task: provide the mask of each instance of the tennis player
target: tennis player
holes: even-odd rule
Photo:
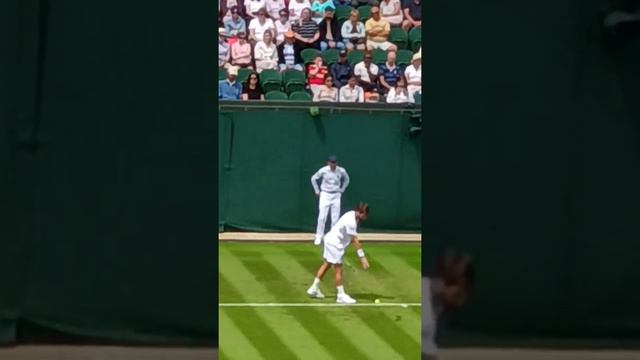
[[[360,223],[368,218],[369,210],[368,204],[362,202],[353,210],[345,213],[324,237],[324,251],[323,256],[324,262],[317,271],[316,276],[311,286],[307,291],[308,295],[314,298],[324,298],[324,295],[318,287],[322,279],[330,267],[334,268],[337,293],[337,303],[346,304],[355,304],[357,301],[344,292],[342,275],[343,271],[343,260],[345,249],[353,242],[360,260],[363,269],[369,269],[369,264],[358,238],[357,228]]]

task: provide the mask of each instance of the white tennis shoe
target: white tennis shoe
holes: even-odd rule
[[[325,298],[324,294],[321,292],[319,288],[310,287],[307,291],[307,294],[313,298],[316,298],[321,299]]]
[[[322,240],[322,238],[320,238],[316,237],[314,241],[314,245],[320,245]]]
[[[336,302],[340,304],[355,304],[357,301],[351,297],[347,294],[341,294],[343,295],[338,295],[337,298]]]

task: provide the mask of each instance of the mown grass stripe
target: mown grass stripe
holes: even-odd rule
[[[252,341],[247,338],[228,315],[228,310],[219,311],[220,321],[220,340],[219,359],[224,360],[234,360],[251,359],[260,360],[262,357],[259,352],[254,346]]]
[[[409,252],[405,249],[400,250],[398,249],[391,249],[390,254],[394,255],[404,261],[407,265],[415,270],[420,273],[422,273],[422,265],[421,252],[419,248],[417,252],[415,250],[413,253]]]
[[[420,357],[420,344],[417,342],[405,331],[392,320],[382,313],[367,311],[363,311],[367,309],[352,308],[351,311],[356,315],[364,322],[368,324],[371,329],[391,347],[397,352],[402,355],[404,359],[415,359]],[[421,329],[418,325],[416,331],[419,335]]]
[[[273,330],[272,328],[265,323],[255,309],[249,308],[235,309],[229,308],[224,311],[248,340],[250,338],[254,346],[264,359],[299,359],[280,338]],[[233,298],[242,298],[241,294],[235,288],[223,274],[219,274],[219,282],[226,290],[232,292]],[[219,331],[224,331],[224,328]]]
[[[319,343],[330,353],[336,358],[342,359],[346,353],[352,360],[368,359],[351,341],[351,337],[346,336],[340,329],[327,319],[324,313],[320,312],[313,308],[287,308],[291,315],[297,318],[302,326],[317,339],[321,340]],[[291,298],[292,294],[298,291],[304,292],[305,289],[298,289],[291,286],[289,280],[259,252],[253,251],[249,251],[231,250],[235,255],[239,256],[239,260],[244,263],[248,270],[254,273],[257,279],[266,279],[264,285],[277,297],[285,299]],[[335,341],[329,342],[326,334],[332,334]],[[289,284],[286,288],[279,284]]]
[[[219,250],[219,273],[225,275],[234,285],[236,284],[243,289],[242,295],[238,292],[222,292],[223,288],[220,284],[219,303],[250,302],[277,302],[270,292],[264,287],[262,283],[258,282],[252,272],[248,271],[244,265],[237,258],[230,250]]]

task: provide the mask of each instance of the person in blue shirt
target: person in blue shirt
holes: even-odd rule
[[[234,66],[230,66],[227,70],[227,79],[219,81],[218,88],[218,96],[219,100],[239,100],[241,95],[242,90],[242,86],[236,81],[238,73],[238,68]]]

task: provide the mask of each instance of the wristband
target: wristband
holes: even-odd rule
[[[365,256],[364,250],[362,248],[357,250],[357,255],[362,258],[363,257]]]

